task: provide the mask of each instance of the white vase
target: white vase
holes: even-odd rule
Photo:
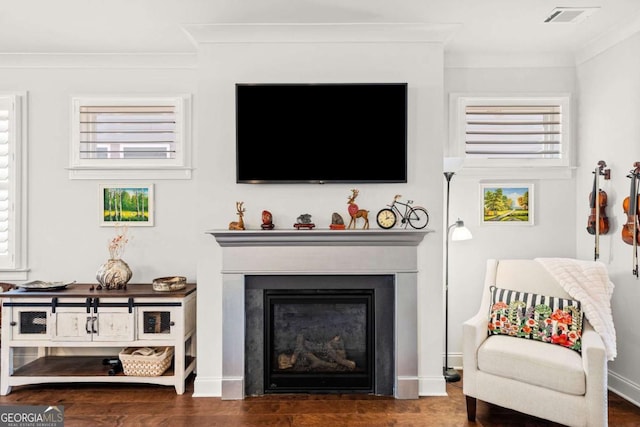
[[[126,288],[126,285],[132,276],[132,272],[127,263],[120,259],[109,259],[107,262],[101,265],[96,274],[96,279],[105,290],[117,289],[122,289]]]

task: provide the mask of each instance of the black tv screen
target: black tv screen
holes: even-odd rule
[[[407,183],[407,83],[334,83],[330,84],[236,84],[236,167],[237,183]]]

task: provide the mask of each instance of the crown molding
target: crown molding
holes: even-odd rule
[[[197,54],[193,53],[0,53],[0,68],[107,68],[130,69],[160,68],[175,69],[195,69],[197,64]]]
[[[453,69],[454,68],[550,68],[575,67],[575,59],[573,53],[563,52],[541,52],[537,53],[533,52],[520,53],[494,52],[461,52],[463,51],[449,52],[445,51],[444,62],[445,68]]]
[[[579,65],[593,58],[640,32],[640,15],[638,15],[625,25],[617,26],[595,39],[589,42],[576,52],[576,64]]]
[[[299,23],[281,24],[261,23],[247,24],[236,23],[232,24],[185,24],[183,29],[191,40],[196,46],[208,43],[339,43],[343,42],[366,43],[382,43],[386,42],[405,43],[446,43],[460,27],[461,24],[389,23]]]

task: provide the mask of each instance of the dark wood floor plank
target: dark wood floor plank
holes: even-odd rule
[[[172,427],[188,426],[261,427],[387,427],[391,426],[414,427],[561,427],[554,423],[478,401],[476,423],[467,422],[466,406],[461,382],[447,384],[447,396],[422,397],[415,400],[398,400],[391,397],[356,394],[332,395],[313,395],[303,394],[289,395],[275,394],[249,398],[239,401],[229,401],[218,398],[192,397],[194,375],[188,379],[185,395],[177,395],[173,387],[139,384],[52,384],[15,387],[10,395],[0,397],[0,405],[63,405],[65,410],[65,427],[163,426]],[[609,392],[609,425],[617,427],[640,427],[640,409],[622,398]]]

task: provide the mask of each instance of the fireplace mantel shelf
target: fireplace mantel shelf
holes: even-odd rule
[[[220,246],[225,247],[248,246],[418,246],[426,234],[434,231],[429,229],[415,230],[400,229],[396,230],[342,230],[314,229],[312,230],[207,230],[206,233],[213,235]]]

